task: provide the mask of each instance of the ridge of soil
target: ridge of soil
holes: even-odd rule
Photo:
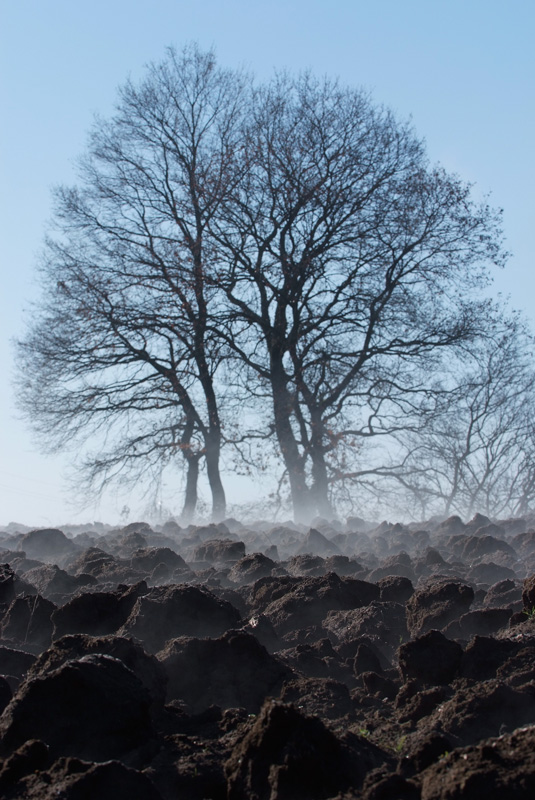
[[[535,797],[535,520],[489,520],[478,515],[466,525],[458,517],[415,525],[338,523],[316,520],[314,527],[224,524],[183,528],[173,522],[156,531],[144,522],[117,529],[0,531],[0,796],[6,800],[82,800],[86,798],[157,800],[463,800]]]

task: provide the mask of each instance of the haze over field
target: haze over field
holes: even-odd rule
[[[457,2],[429,4],[425,2],[335,3],[328,9],[320,2],[253,4],[242,2],[154,2],[140,7],[117,0],[110,8],[99,0],[86,8],[52,0],[45,5],[22,1],[1,11],[2,107],[8,111],[1,133],[2,173],[1,187],[2,275],[0,356],[4,378],[0,398],[0,524],[13,520],[39,525],[98,518],[112,522],[133,517],[147,513],[146,502],[138,496],[109,494],[101,504],[81,510],[68,504],[69,492],[64,477],[70,456],[45,457],[37,452],[26,427],[16,418],[9,376],[13,369],[9,340],[21,335],[23,311],[35,296],[33,269],[51,210],[50,187],[74,181],[73,161],[83,152],[94,112],[107,116],[113,111],[117,87],[130,75],[137,81],[146,62],[161,60],[166,46],[196,40],[203,49],[214,46],[220,66],[245,66],[265,81],[275,69],[303,70],[340,77],[343,83],[370,89],[374,101],[392,107],[402,119],[411,116],[417,133],[426,139],[430,158],[475,184],[477,196],[492,192],[491,203],[504,208],[504,229],[512,256],[504,272],[495,275],[494,291],[510,295],[513,306],[524,310],[533,323],[533,281],[531,237],[533,222],[534,58],[531,43],[535,13],[531,3]],[[266,485],[233,477],[226,480],[231,504],[266,494]],[[169,483],[156,501],[155,514],[178,513],[181,501]]]

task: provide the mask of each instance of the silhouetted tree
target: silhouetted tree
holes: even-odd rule
[[[181,452],[188,468],[186,517],[194,510],[199,463],[204,459],[212,493],[214,518],[224,516],[225,498],[219,467],[223,440],[222,408],[236,406],[237,385],[245,398],[237,431],[227,435],[239,448],[249,437],[274,437],[288,478],[296,520],[309,521],[316,513],[332,516],[332,487],[354,473],[353,456],[359,441],[400,429],[417,393],[425,390],[437,352],[472,339],[484,327],[485,303],[474,296],[487,283],[489,263],[503,263],[498,213],[471,200],[470,187],[427,162],[424,148],[411,129],[363,93],[339,87],[336,82],[284,76],[254,90],[241,75],[217,69],[213,56],[191,47],[151,68],[139,88],[129,82],[121,92],[116,114],[109,122],[97,120],[80,171],[80,187],[56,192],[55,234],[47,242],[42,267],[43,295],[18,354],[21,362],[20,403],[46,446],[60,446],[104,431],[107,441],[85,461],[86,475],[97,484],[118,474],[136,476],[145,459],[156,468]],[[259,412],[266,421],[249,424]]]
[[[74,437],[90,438],[99,430],[115,443],[106,457],[97,456],[85,464],[88,475],[107,479],[121,463],[133,465],[140,453],[184,454],[188,468],[185,514],[190,517],[196,503],[196,480],[201,456],[205,463],[213,500],[213,515],[217,520],[225,515],[225,495],[220,475],[221,419],[215,381],[223,357],[216,333],[213,289],[215,267],[206,238],[207,227],[232,183],[231,156],[238,143],[237,132],[245,83],[240,76],[216,68],[214,56],[191,46],[180,55],[171,50],[161,64],[149,67],[147,79],[137,87],[129,82],[120,92],[116,114],[110,121],[96,120],[87,154],[80,165],[80,186],[56,190],[55,235],[48,239],[41,268],[43,294],[25,339],[18,345],[22,372],[20,403],[46,447],[62,447]],[[124,434],[133,425],[137,434]]]
[[[399,433],[402,464],[392,471],[411,499],[419,504],[424,514],[430,511],[447,515],[457,513],[470,517],[477,511],[493,516],[525,514],[535,501],[535,428],[533,423],[535,408],[535,374],[533,368],[533,341],[519,317],[494,321],[486,336],[455,354],[437,389],[438,403],[421,415],[419,427]]]
[[[223,211],[210,221],[225,269],[221,276],[229,304],[225,339],[246,371],[245,383],[268,387],[273,409],[273,427],[287,472],[296,518],[308,521],[315,513],[332,516],[331,486],[346,473],[336,461],[344,443],[380,432],[379,409],[391,412],[413,392],[413,376],[436,351],[475,336],[485,317],[485,303],[474,296],[488,282],[488,264],[502,262],[499,213],[472,200],[469,186],[427,163],[424,148],[409,126],[396,120],[390,112],[374,105],[366,94],[306,76],[295,80],[285,75],[255,93],[240,153],[243,177],[223,203]]]

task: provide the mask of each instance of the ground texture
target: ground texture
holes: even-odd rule
[[[245,526],[232,519],[216,525],[181,528],[173,521],[157,529],[136,522],[119,530],[96,528],[27,531],[11,526],[0,534],[0,788],[1,798],[154,800],[467,800],[472,798],[530,800],[535,796],[535,520],[494,520],[478,515],[465,525],[458,517],[416,525],[368,524],[355,518],[344,524],[316,520],[312,528],[262,523]]]

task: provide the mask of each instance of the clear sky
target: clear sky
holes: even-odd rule
[[[303,70],[340,77],[343,83],[369,88],[376,101],[392,107],[403,118],[411,117],[418,134],[426,139],[430,158],[475,184],[477,193],[492,193],[492,203],[503,208],[508,248],[512,253],[508,269],[496,276],[495,291],[510,295],[513,307],[524,309],[535,328],[535,279],[532,241],[535,230],[535,46],[535,2],[531,0],[311,0],[94,0],[88,4],[65,0],[0,0],[0,362],[0,526],[12,520],[38,525],[97,519],[115,522],[124,503],[142,511],[135,498],[108,496],[99,507],[80,510],[70,504],[65,478],[69,457],[46,457],[36,451],[29,432],[16,416],[10,376],[15,368],[10,340],[22,334],[23,318],[35,293],[34,265],[50,210],[50,187],[74,181],[74,160],[83,150],[94,113],[111,114],[117,89],[127,77],[141,77],[145,63],[159,60],[170,43],[179,48],[193,39],[204,48],[214,47],[221,65],[246,67],[265,79],[276,69]],[[231,484],[230,499],[239,502],[247,488],[237,482]],[[171,511],[178,511],[180,499],[168,501]]]

